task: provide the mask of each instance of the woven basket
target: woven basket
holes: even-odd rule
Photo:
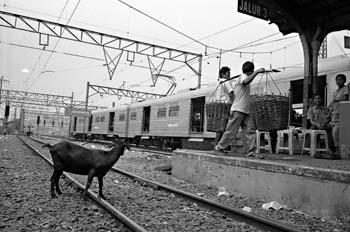
[[[225,131],[226,124],[229,116],[229,112],[230,110],[231,104],[226,102],[208,102],[210,103],[206,103],[205,108],[206,106],[207,124],[207,131],[212,132],[221,132]]]
[[[266,131],[275,130],[282,130],[288,128],[289,106],[289,98],[285,96],[277,95],[252,95],[251,97],[252,105],[255,116],[255,123],[258,130]]]

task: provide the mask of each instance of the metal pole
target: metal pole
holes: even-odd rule
[[[3,74],[0,79],[0,106],[1,108],[2,92],[2,88],[3,82],[7,81],[8,83],[9,81],[5,79],[4,78]],[[7,129],[7,118],[5,117],[4,116],[3,127],[2,129],[5,130]],[[6,110],[6,103],[5,105],[5,112]],[[1,134],[3,132],[2,130]]]
[[[1,76],[0,81],[0,107],[1,105],[1,96],[2,88],[3,76]]]
[[[87,113],[88,105],[89,91],[89,87],[90,85],[88,81],[87,83],[86,97],[85,104],[85,110]],[[86,136],[86,116],[84,116],[84,125],[83,129],[84,127],[83,132],[83,140],[85,140]]]
[[[1,96],[2,88],[3,76],[1,76],[0,81],[0,109],[1,107]],[[3,127],[1,129],[1,135],[3,132],[5,127],[5,123],[6,123],[4,119],[3,122]]]
[[[202,88],[201,87],[201,78],[202,64],[202,56],[200,56],[199,59],[198,75],[198,89]]]
[[[71,123],[72,115],[71,114],[73,106],[73,100],[74,94],[72,91],[71,104],[70,109],[71,107],[71,109],[69,117],[69,122],[68,135],[68,139],[70,139],[71,133]]]
[[[221,67],[222,50],[221,48],[219,56],[219,71]],[[220,75],[218,71],[218,82],[220,79]]]

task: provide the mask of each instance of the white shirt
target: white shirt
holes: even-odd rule
[[[243,81],[249,77],[245,74],[242,74],[238,79],[235,84],[234,87],[234,96],[235,96],[234,100],[230,109],[230,112],[237,111],[248,114],[250,113],[250,84],[243,85]]]

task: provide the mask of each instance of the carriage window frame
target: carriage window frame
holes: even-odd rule
[[[101,116],[100,121],[101,123],[105,121],[105,116]]]
[[[167,108],[165,107],[159,107],[157,110],[157,118],[166,118],[167,112]]]
[[[118,117],[118,121],[122,122],[126,120],[126,114],[124,113],[120,113]]]
[[[169,111],[168,116],[172,118],[177,117],[179,116],[180,106],[178,105],[174,105],[169,107]]]
[[[100,122],[100,117],[98,115],[96,118],[95,116],[95,121],[96,123]]]
[[[137,119],[137,113],[135,112],[131,112],[130,115],[130,121],[136,121]]]

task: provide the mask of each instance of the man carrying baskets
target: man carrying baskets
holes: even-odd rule
[[[250,84],[258,74],[265,71],[264,67],[254,71],[255,68],[253,63],[247,60],[242,66],[242,70],[243,74],[238,77],[233,89],[234,95],[234,99],[232,105],[230,109],[230,116],[227,123],[225,131],[222,137],[218,143],[215,147],[215,153],[223,155],[225,154],[225,150],[231,143],[238,132],[240,126],[242,128],[242,135],[248,142],[248,152],[247,156],[255,156],[256,144],[256,136],[254,120],[253,115],[250,111],[251,106],[250,99]]]

